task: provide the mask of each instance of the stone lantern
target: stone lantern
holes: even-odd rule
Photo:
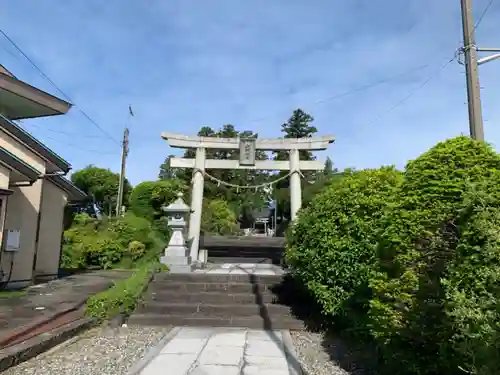
[[[167,213],[168,219],[168,225],[172,230],[172,234],[164,254],[160,259],[160,262],[168,266],[170,273],[180,273],[191,272],[193,267],[192,268],[191,258],[188,254],[188,250],[184,234],[187,223],[187,217],[191,211],[190,207],[182,200],[183,194],[178,192],[178,197],[173,203],[168,206],[163,208],[163,211]]]

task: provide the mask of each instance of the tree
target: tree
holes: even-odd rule
[[[311,137],[317,132],[317,128],[311,125],[314,120],[314,118],[299,108],[295,110],[287,122],[282,125],[281,130],[285,134],[283,138],[306,138]],[[284,179],[276,184],[277,210],[278,216],[286,218],[288,221],[290,218],[290,212],[289,183],[289,179]],[[289,151],[279,151],[274,154],[274,160],[289,160]],[[311,151],[305,150],[300,150],[299,152],[301,160],[314,160],[314,157]],[[306,172],[304,175],[306,181],[314,181],[316,177],[314,172]],[[287,172],[281,172],[277,175],[281,177],[285,176]]]
[[[166,180],[170,179],[175,178],[177,173],[176,169],[170,167],[170,160],[175,156],[173,155],[169,155],[165,160],[163,164],[161,164],[158,178],[161,180]]]
[[[165,212],[161,209],[165,206],[167,206],[176,199],[178,193],[186,193],[186,187],[179,179],[169,179],[171,180],[146,181],[139,184],[133,189],[130,195],[130,210],[136,215],[147,219],[154,224],[155,228],[166,234],[167,232],[165,219]],[[189,203],[189,197],[182,198]]]
[[[205,234],[225,235],[234,234],[237,229],[237,219],[235,214],[226,201],[217,199],[212,200],[204,200],[203,205],[203,210],[201,226],[201,231]]]
[[[331,161],[330,157],[327,157],[325,163],[324,172],[324,176],[331,176],[339,171],[337,168],[334,168],[332,160]]]
[[[89,198],[84,204],[83,209],[89,213],[94,213],[93,207],[96,207],[100,214],[113,215],[116,208],[116,201],[118,192],[119,178],[119,174],[111,171],[110,169],[100,168],[93,165],[90,165],[78,171],[71,175],[71,181],[81,190],[87,194]],[[124,191],[124,197],[123,201],[125,206],[128,207],[128,199],[132,188],[129,182],[125,178]]]

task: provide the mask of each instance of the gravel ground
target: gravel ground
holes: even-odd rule
[[[314,333],[302,331],[292,331],[291,335],[298,358],[306,375],[368,375],[368,371],[362,370],[360,365],[355,360],[356,353],[351,353],[343,343],[339,340],[330,338],[326,339],[324,335],[320,333]]]
[[[1,374],[6,375],[53,375],[57,374],[72,375],[126,375],[130,368],[147,353],[149,349],[159,342],[169,330],[169,328],[153,328],[129,326],[117,328],[99,327],[92,329],[75,338],[68,341],[28,361],[11,368]]]

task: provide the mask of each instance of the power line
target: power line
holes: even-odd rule
[[[82,109],[73,101],[71,99],[45,72],[17,45],[14,40],[12,40],[0,27],[0,32],[13,46],[41,75],[45,79],[53,86],[57,89],[57,91],[66,98],[66,100],[73,104],[82,115],[91,123],[96,127],[111,140],[117,144],[122,145],[115,139],[106,131],[94,120]]]
[[[494,0],[490,0],[488,4],[487,5],[476,23],[474,27],[474,30],[478,30],[477,29],[490,9],[492,5]]]
[[[78,145],[73,144],[45,135],[44,134],[43,138],[49,139],[58,143],[71,147],[71,148],[86,152],[103,155],[114,155],[117,153],[109,152],[104,152],[100,150],[95,150],[83,148]],[[14,122],[24,130],[29,133],[32,134],[26,127],[27,124],[23,122],[20,120]],[[32,126],[34,125],[32,124],[28,124]],[[44,129],[47,130],[51,130],[49,129]]]
[[[65,135],[67,136],[83,138],[94,139],[104,139],[100,136],[86,135],[85,134],[83,135],[75,133],[66,132],[52,129],[43,127],[42,126],[30,123],[23,123],[24,126],[28,126],[44,130],[52,133]]]
[[[375,81],[369,84],[350,90],[321,99],[314,102],[313,105],[316,105],[339,99],[343,97],[349,96],[353,94],[361,92],[392,81],[410,74],[424,69],[429,67],[428,63],[427,65],[424,65],[409,69],[407,71]],[[256,119],[249,122],[250,123],[261,122],[259,121],[267,120],[263,116],[262,118]]]
[[[83,148],[78,145],[73,144],[62,141],[52,137],[44,135],[43,137],[72,148],[78,150],[90,153],[102,155],[116,155],[116,153],[111,152],[107,152],[99,150],[95,150]]]
[[[386,78],[376,81],[373,83],[350,90],[343,93],[337,94],[317,101],[313,104],[321,104],[325,102],[335,100],[347,96],[360,92],[370,89],[379,85],[387,83],[399,78],[403,77],[409,74],[429,67],[429,65],[425,65],[410,69],[407,71],[396,75],[391,77]]]
[[[374,123],[403,104],[419,91],[425,87],[428,83],[434,79],[456,59],[452,58],[442,65],[436,73],[430,76],[425,80],[417,87],[413,90],[412,90],[404,97],[393,105],[386,111],[367,123],[368,126]]]

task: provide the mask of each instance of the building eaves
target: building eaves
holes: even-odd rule
[[[48,161],[60,169],[65,173],[69,172],[71,170],[71,166],[68,162],[51,150],[38,140],[19,126],[0,113],[0,127],[4,130],[12,135],[45,160]]]

